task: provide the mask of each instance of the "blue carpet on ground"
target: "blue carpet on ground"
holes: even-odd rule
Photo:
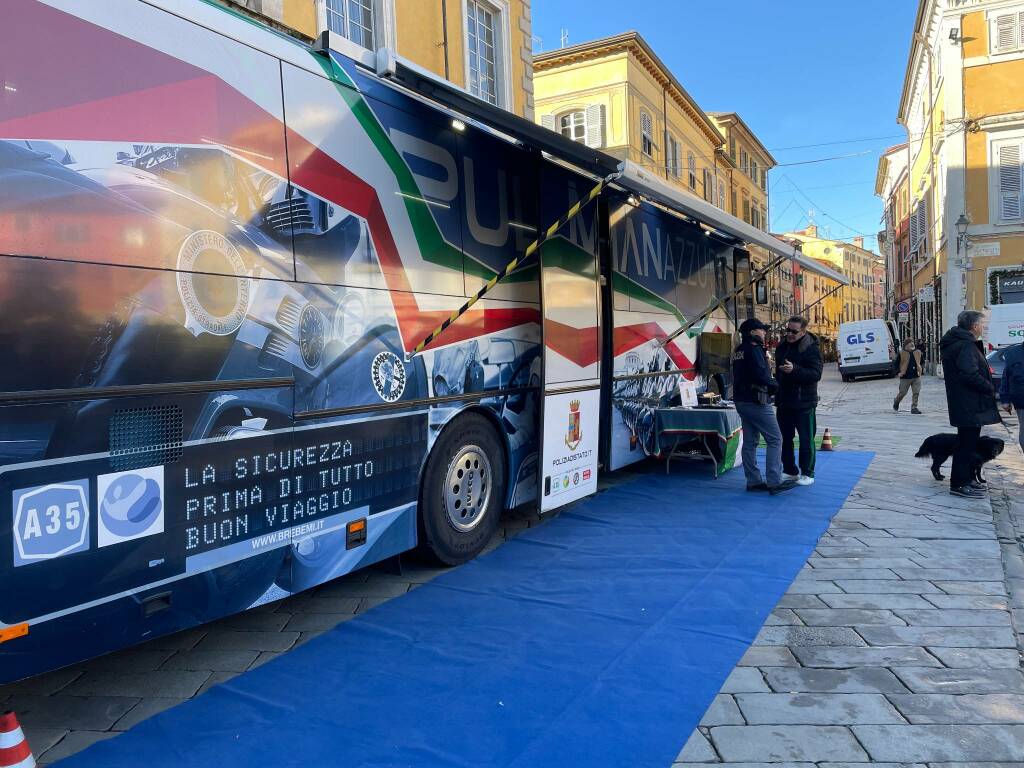
[[[494,552],[348,622],[281,657],[62,762],[64,768],[119,768],[291,766],[537,767],[542,766],[668,766],[870,462],[871,453],[819,453],[817,484],[776,497],[746,493],[739,468],[714,481],[704,466],[683,466],[667,477],[659,466],[584,502],[545,525],[529,529]]]

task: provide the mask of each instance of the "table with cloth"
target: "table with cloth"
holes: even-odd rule
[[[697,458],[711,461],[714,465],[714,476],[719,476],[741,462],[742,432],[741,422],[736,409],[729,407],[699,408],[673,407],[657,409],[655,413],[655,456],[665,458],[667,473],[673,458]]]

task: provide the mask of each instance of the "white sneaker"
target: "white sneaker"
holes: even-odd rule
[[[808,486],[813,485],[815,481],[813,477],[801,475],[796,479],[796,484],[800,486]]]
[[[790,474],[783,472],[782,475],[783,481],[794,481],[794,482],[798,481],[801,475],[797,474]]]

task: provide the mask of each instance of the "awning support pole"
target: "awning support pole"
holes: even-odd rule
[[[680,335],[686,332],[722,306],[728,301],[736,297],[748,287],[758,281],[784,261],[792,257],[785,255],[778,255],[763,268],[752,274],[749,280],[721,298],[713,298],[706,309],[692,319],[685,323],[658,344],[663,348]]]
[[[807,311],[823,301],[844,287],[841,283],[830,290],[813,303],[806,306],[798,313],[800,316],[804,316]]]
[[[606,186],[615,181],[623,174],[619,171],[608,176],[602,180],[562,216],[541,233],[539,237],[528,245],[522,256],[518,256],[509,262],[458,309],[454,310],[439,326],[426,337],[410,352],[406,354],[406,363],[420,353],[478,301],[495,287],[503,279],[525,263],[541,246],[545,241],[551,238],[563,227],[599,196]]]

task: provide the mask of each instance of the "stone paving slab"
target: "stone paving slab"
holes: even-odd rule
[[[889,669],[873,667],[860,667],[849,669],[778,668],[762,670],[770,687],[777,692],[811,692],[844,694],[853,693],[905,693],[909,691]]]
[[[1005,668],[1018,669],[1021,665],[1021,655],[1017,649],[987,649],[965,648],[949,648],[929,647],[928,651],[942,662],[946,667],[955,668],[972,667]]]
[[[963,695],[941,694],[897,694],[889,696],[889,700],[911,724],[990,724],[1009,723],[1024,724],[1024,694],[969,694]]]
[[[4,703],[4,708],[16,711],[22,725],[35,727],[101,731],[108,730],[141,700],[136,697],[112,696],[66,696],[54,698],[49,696],[31,695],[19,695],[11,698]]]
[[[794,612],[807,626],[851,627],[855,625],[886,625],[905,626],[908,622],[901,617],[886,609],[802,609]]]
[[[791,648],[810,646],[863,646],[867,644],[861,636],[850,627],[799,627],[773,626],[762,628],[754,641],[754,645],[769,645],[774,646],[787,645]]]
[[[947,608],[943,610],[898,610],[898,617],[910,625],[937,627],[1010,627],[1010,614],[1003,610],[971,610]]]
[[[832,693],[804,693],[738,694],[735,699],[740,711],[749,725],[826,725],[877,724],[903,723],[907,722],[882,694],[856,693],[842,694]]]
[[[908,626],[898,627],[862,626],[857,628],[861,637],[873,646],[892,646],[899,645],[922,646],[991,648],[1016,648],[1016,638],[1010,627],[961,627]]]
[[[712,742],[724,761],[807,761],[811,762],[828,761],[844,761],[865,762],[869,757],[848,728],[836,726],[776,725],[755,726],[724,726],[712,728],[710,732]]]
[[[870,667],[938,667],[942,664],[923,648],[903,646],[896,647],[806,647],[793,649],[794,654],[803,666],[810,667],[835,668]]]
[[[1024,725],[854,725],[851,729],[873,760],[894,761],[1005,761],[1018,760],[1024,753]]]
[[[910,609],[927,609],[934,606],[924,596],[912,594],[828,594],[820,596],[820,600],[831,608],[838,609],[893,610]]]
[[[930,669],[901,666],[892,668],[894,672],[911,691],[917,693],[936,693],[959,694],[986,693],[1024,693],[1024,676],[1019,669],[988,669],[982,668]]]

